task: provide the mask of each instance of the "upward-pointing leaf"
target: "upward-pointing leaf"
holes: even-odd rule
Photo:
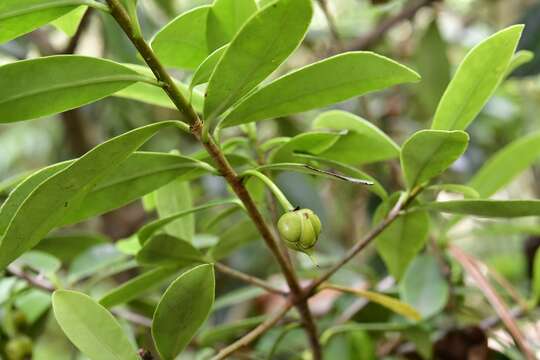
[[[540,132],[536,132],[528,135],[511,143],[499,151],[485,163],[469,182],[469,186],[477,190],[481,197],[488,197],[494,194],[527,168],[532,165],[534,161],[540,157]]]
[[[460,131],[422,130],[414,134],[407,140],[403,146],[401,154],[401,163],[407,184],[409,190],[421,184],[440,174],[462,155],[465,150],[466,150],[469,138],[466,132]]]
[[[7,227],[0,242],[0,269],[2,269],[24,252],[37,244],[49,231],[62,222],[63,218],[71,212],[77,210],[87,194],[92,190],[97,183],[111,173],[139,147],[162,128],[177,125],[173,120],[150,125],[136,129],[114,138],[98,146],[61,171],[43,181],[31,193],[18,208],[13,218]]]
[[[0,3],[0,44],[6,42],[26,33],[30,32],[66,14],[82,4],[82,1],[78,3],[74,1],[70,3],[63,0],[2,0]]]
[[[206,39],[207,19],[211,6],[201,6],[180,15],[160,30],[152,41],[151,45],[156,54],[165,65],[174,67],[192,69],[196,68],[208,55],[208,49]]]
[[[406,67],[382,56],[369,52],[349,52],[332,57],[310,65],[288,74],[276,80],[251,94],[236,107],[223,121],[222,127],[225,127],[297,113],[337,103],[366,93],[383,89],[390,86],[402,83],[418,81],[420,78],[418,74]]]
[[[296,49],[302,40],[310,23],[312,15],[312,5],[310,0],[280,0],[267,6],[254,15],[241,29],[235,37],[223,55],[209,81],[204,111],[205,118],[211,120],[221,113],[250,91],[280,66],[283,61]]]
[[[172,360],[186,347],[199,328],[206,320],[214,302],[215,281],[213,265],[205,264],[196,267],[184,273],[169,286],[158,305],[154,314],[152,326],[152,334],[157,349],[163,359]]]
[[[85,355],[92,360],[138,360],[139,357],[136,350],[123,331],[120,325],[108,311],[102,306],[86,295],[78,292],[65,290],[58,290],[53,295],[52,301],[55,317],[63,331],[73,344]]]
[[[484,106],[506,74],[509,65],[523,29],[523,25],[515,25],[498,32],[474,47],[467,55],[460,65],[439,103],[433,121],[432,128],[442,130],[463,130],[467,128]]]
[[[84,105],[108,96],[138,81],[145,80],[145,77],[126,67],[111,61],[89,57],[69,55],[59,55],[15,62],[0,67],[0,123],[4,123],[31,119],[64,111]]]
[[[313,128],[318,129],[349,130],[337,143],[327,150],[319,154],[318,156],[349,164],[358,165],[380,161],[398,157],[400,153],[399,146],[383,132],[373,124],[353,114],[339,110],[333,110],[324,113],[318,116],[313,123]]]
[[[253,14],[257,11],[257,5],[255,0],[216,0],[208,14],[207,25],[207,39],[209,51],[212,51],[222,46],[230,41],[236,34],[241,27],[249,18]]]

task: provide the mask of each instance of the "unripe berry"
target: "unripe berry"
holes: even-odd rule
[[[32,342],[30,338],[26,336],[22,335],[14,338],[8,341],[5,347],[5,352],[8,360],[23,360],[29,358],[32,353]]]
[[[285,213],[280,218],[277,225],[281,236],[289,248],[309,254],[317,241],[321,230],[321,222],[317,215],[311,209],[300,209]]]

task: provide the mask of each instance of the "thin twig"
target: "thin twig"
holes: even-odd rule
[[[422,8],[430,5],[439,0],[417,0],[411,2],[397,14],[382,21],[376,28],[366,35],[358,39],[347,48],[352,51],[367,50],[373,47],[378,42],[379,42],[388,31],[395,26],[405,20],[413,18],[418,11]]]
[[[242,281],[259,287],[271,293],[277,294],[283,296],[287,296],[288,292],[284,291],[273,286],[267,282],[254,276],[238,271],[223,264],[218,262],[214,263],[215,268],[225,274],[236,278]]]
[[[342,40],[337,27],[334,16],[332,15],[328,6],[327,0],[318,0],[319,5],[326,19],[330,32],[335,43],[335,50],[342,51],[344,47],[343,46]]]

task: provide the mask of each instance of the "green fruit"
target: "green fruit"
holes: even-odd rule
[[[288,212],[282,215],[278,221],[278,229],[281,236],[284,241],[289,248],[306,253],[310,253],[317,241],[321,230],[321,222],[317,215],[311,209],[301,209]]]
[[[26,336],[22,335],[14,338],[8,341],[5,347],[5,352],[8,360],[22,360],[29,357],[32,353],[32,340]]]

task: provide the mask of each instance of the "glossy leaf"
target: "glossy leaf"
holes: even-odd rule
[[[166,218],[177,213],[191,209],[193,205],[191,193],[191,188],[189,182],[177,179],[159,189],[155,192],[154,197],[156,208],[159,218]],[[181,217],[169,223],[164,227],[164,231],[168,234],[182,239],[191,242],[195,232],[195,218],[193,213]]]
[[[208,55],[208,50],[206,38],[207,30],[207,19],[211,6],[201,6],[184,13],[180,15],[165,26],[157,33],[151,43],[153,49],[163,64],[167,66],[190,69],[196,68]]]
[[[0,123],[12,122],[32,119],[65,111],[99,100],[116,92],[145,78],[132,70],[115,62],[96,58],[72,55],[59,55],[15,62],[0,67]]]
[[[161,219],[156,220],[145,225],[139,230],[138,235],[139,240],[142,245],[156,232],[171,222],[188,215],[217,206],[230,205],[240,206],[239,200],[235,199],[226,199],[224,200],[220,200],[209,202],[203,205],[189,209],[184,210]]]
[[[91,359],[96,360],[138,360],[139,357],[135,348],[124,333],[123,329],[110,313],[102,306],[86,295],[74,291],[62,290],[58,290],[53,295],[53,307],[55,316],[61,328],[73,344],[85,355]]]
[[[418,74],[406,67],[382,56],[369,52],[351,52],[338,55],[307,66],[281,77],[251,94],[233,109],[221,123],[221,127],[226,127],[262,120],[284,116],[326,106],[371,92],[380,90],[400,83],[415,82],[420,79]]]
[[[85,196],[91,191],[94,186],[109,175],[139,147],[163,127],[176,126],[176,122],[171,121],[153,124],[133,130],[110,140],[98,146],[61,171],[41,182],[21,204],[3,234],[0,244],[0,269],[4,267],[23,253],[37,244],[49,231],[62,222],[64,217],[79,207]]]
[[[100,299],[99,303],[106,308],[112,308],[118,305],[126,303],[139,297],[161,285],[168,279],[178,272],[178,267],[157,267],[131,279],[107,293]]]
[[[525,136],[511,143],[500,150],[494,155],[480,168],[469,182],[468,185],[477,190],[481,197],[485,198],[489,197],[508,184],[517,176],[534,163],[540,156],[540,132],[536,132]]]
[[[445,279],[440,272],[437,260],[428,255],[421,255],[416,257],[407,269],[400,285],[400,298],[404,301],[412,306],[420,312],[423,318],[428,318],[440,312],[445,306],[448,300],[449,294],[449,287]]]
[[[540,216],[540,200],[456,200],[452,201],[434,202],[420,205],[422,209],[427,209],[446,213],[470,215],[481,217],[496,218],[508,218],[534,216]]]
[[[215,0],[208,14],[207,23],[207,41],[209,50],[212,51],[231,41],[241,27],[257,10],[257,5],[255,0]]]
[[[67,2],[64,0],[3,0],[0,4],[0,44],[32,31],[68,13],[76,8],[84,2]]]
[[[192,78],[190,85],[190,89],[191,89],[198,85],[208,82],[217,64],[221,58],[228,47],[228,45],[225,45],[217,49],[204,60],[198,67],[195,71]]]
[[[203,254],[193,246],[190,242],[164,234],[158,234],[147,241],[137,255],[136,258],[139,263],[145,265],[156,265],[184,267],[205,262]]]
[[[270,162],[273,163],[299,162],[300,161],[296,154],[302,154],[317,155],[327,150],[337,143],[340,138],[346,134],[343,133],[320,131],[313,131],[311,132],[303,133],[291,138],[272,153],[270,157]]]
[[[89,9],[85,6],[80,6],[52,22],[55,27],[65,33],[69,37],[74,36],[76,32],[86,11]]]
[[[174,359],[189,343],[199,328],[206,320],[211,310],[214,301],[215,283],[213,265],[205,264],[196,267],[184,273],[167,288],[155,311],[152,326],[152,334],[156,347],[163,359]]]
[[[396,279],[400,279],[410,263],[424,246],[427,240],[430,223],[429,216],[426,211],[415,211],[403,215],[399,217],[382,232],[375,240],[375,244],[378,252],[384,261],[389,271]],[[395,194],[379,206],[375,213],[373,223],[377,224],[387,215],[398,198],[399,194]]]
[[[310,23],[312,15],[312,5],[310,0],[279,0],[257,12],[242,28],[232,41],[214,70],[209,82],[204,110],[204,118],[210,121],[232,105],[256,86],[267,77],[298,47],[304,36]]]
[[[415,133],[404,143],[401,153],[401,163],[408,189],[412,189],[417,186],[421,185],[440,174],[459,158],[465,151],[468,145],[469,137],[466,132],[460,131],[421,130]]]
[[[433,121],[432,128],[440,130],[463,130],[467,128],[490,98],[504,77],[513,55],[523,29],[523,25],[515,25],[498,32],[474,47],[467,55],[460,65],[442,97],[437,108]]]
[[[320,157],[327,158],[351,165],[358,165],[391,159],[399,156],[400,150],[398,145],[378,128],[366,120],[353,114],[339,110],[334,110],[323,113],[316,118],[313,124],[314,129],[348,130],[348,133],[338,140],[336,144],[327,150],[319,154]]]

